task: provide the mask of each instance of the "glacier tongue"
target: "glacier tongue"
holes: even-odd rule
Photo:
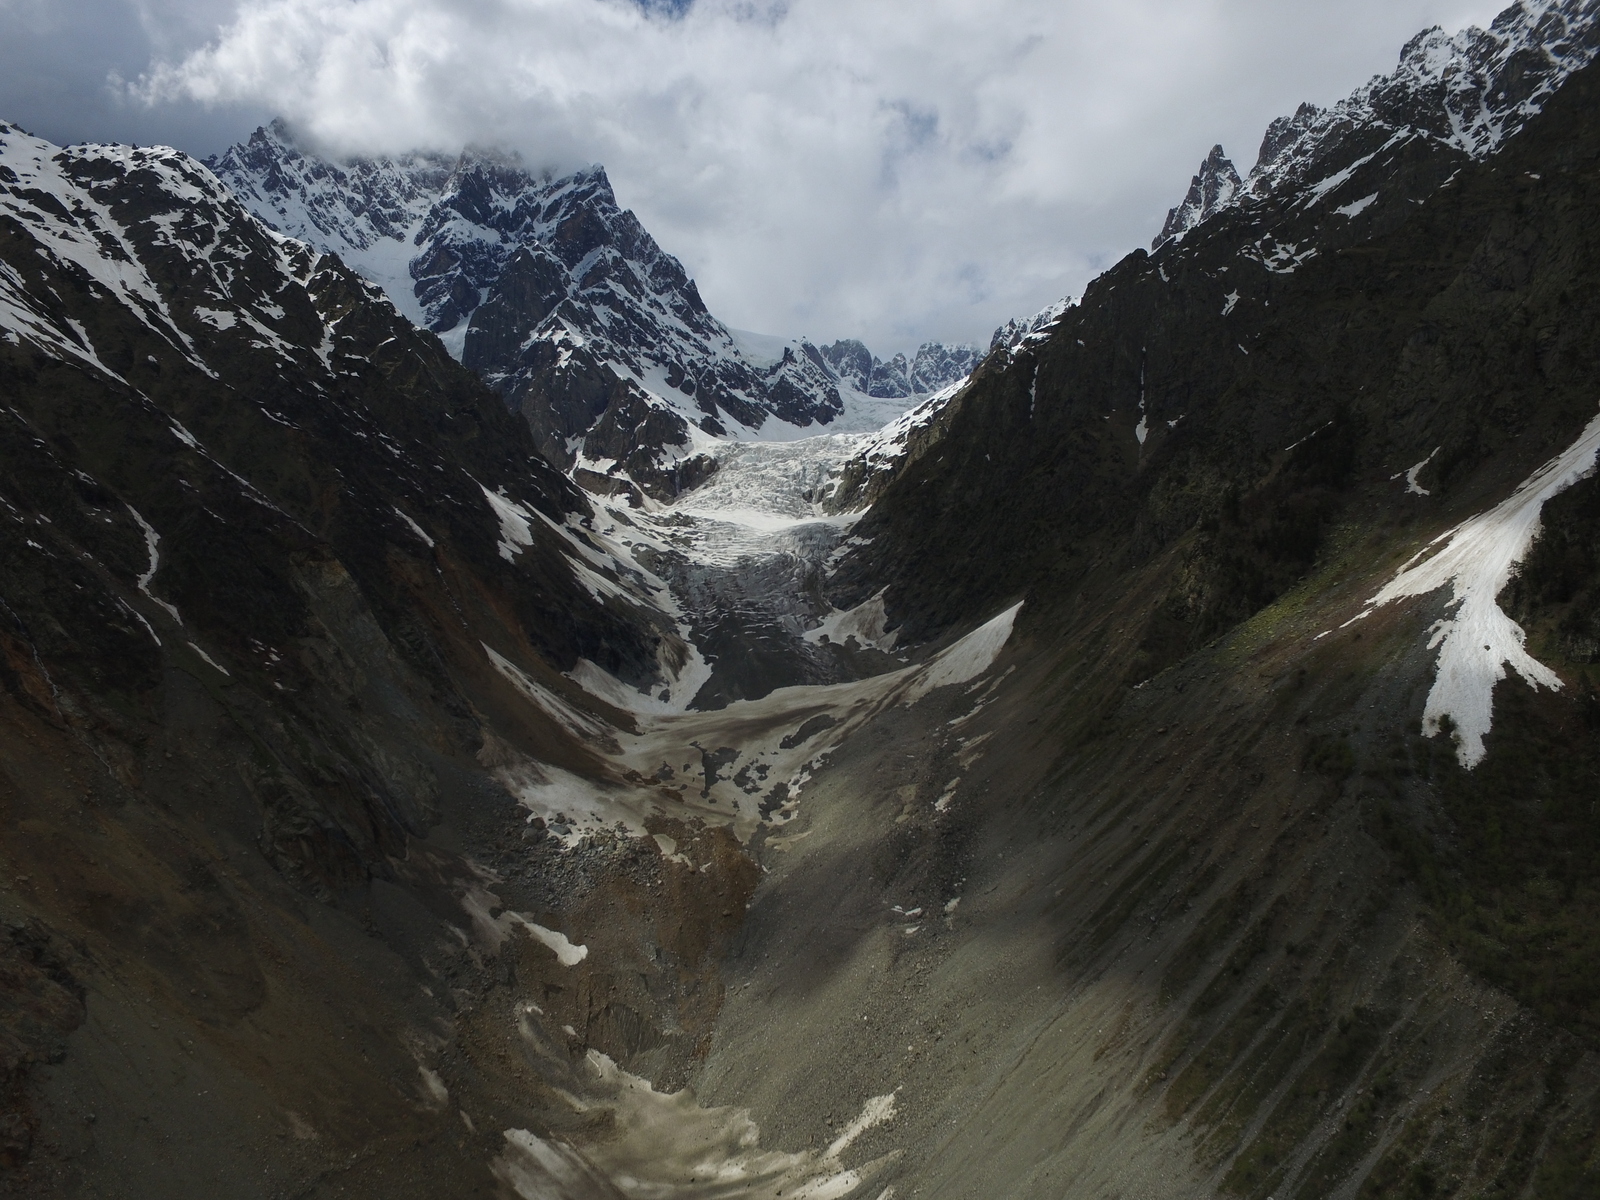
[[[837,493],[842,469],[865,452],[875,476],[892,470],[906,451],[904,410],[921,398],[921,421],[938,412],[981,357],[977,348],[929,343],[884,362],[853,340],[825,346],[728,329],[707,312],[687,274],[615,200],[604,172],[595,166],[562,178],[536,177],[511,158],[480,152],[330,163],[298,146],[285,127],[275,123],[215,160],[214,169],[262,219],[339,255],[385,290],[413,321],[429,327],[527,419],[542,453],[592,494],[597,512],[584,529],[557,529],[571,543],[576,571],[598,598],[625,592],[676,622],[690,660],[662,664],[664,687],[638,693],[589,664],[573,676],[609,701],[639,711],[675,711],[756,696],[788,683],[832,683],[895,664],[858,639],[853,650],[813,636],[834,614],[822,596],[830,568],[858,517]],[[513,561],[533,536],[534,516],[484,488],[504,557]]]

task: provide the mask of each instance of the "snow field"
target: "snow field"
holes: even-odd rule
[[[921,664],[849,683],[782,688],[758,700],[741,701],[711,712],[639,712],[634,730],[617,728],[576,709],[486,646],[491,661],[543,714],[591,747],[610,769],[603,778],[585,779],[497,746],[492,773],[503,786],[569,846],[588,834],[622,826],[631,836],[646,837],[646,821],[653,815],[682,816],[729,828],[745,842],[764,821],[778,823],[792,819],[796,803],[817,764],[877,714],[895,705],[913,705],[938,688],[968,683],[988,671],[1008,641],[1020,603],[992,619]]]

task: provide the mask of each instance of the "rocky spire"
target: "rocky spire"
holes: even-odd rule
[[[1221,209],[1230,205],[1241,188],[1242,181],[1234,165],[1219,144],[1214,146],[1192,180],[1190,188],[1182,203],[1170,210],[1162,230],[1152,244],[1153,250],[1170,240],[1177,239]]]

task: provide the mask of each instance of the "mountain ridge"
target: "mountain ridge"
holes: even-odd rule
[[[1481,160],[1515,134],[1572,72],[1584,68],[1600,51],[1594,0],[1519,0],[1498,14],[1487,30],[1473,27],[1451,36],[1436,25],[1415,35],[1402,49],[1395,72],[1375,77],[1326,110],[1304,102],[1293,115],[1276,118],[1268,125],[1255,164],[1243,181],[1219,144],[1204,161],[1185,200],[1172,210],[1150,248],[1156,250],[1231,206],[1252,204],[1292,189],[1314,192],[1332,177],[1310,180],[1343,140],[1381,129],[1394,135],[1382,150],[1390,152],[1413,138],[1432,139]]]

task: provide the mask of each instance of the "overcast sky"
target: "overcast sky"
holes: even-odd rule
[[[733,327],[827,339],[858,335],[882,355],[929,338],[985,342],[994,325],[1068,294],[1155,233],[1209,147],[1219,141],[1247,171],[1267,122],[1305,100],[1328,104],[1395,63],[1401,45],[1423,27],[1485,24],[1502,5],[1460,0],[691,0],[207,0],[0,0],[0,115],[50,139],[166,142],[200,155],[216,152],[278,113],[337,153],[457,147],[470,142],[515,147],[535,166],[606,165],[619,199],[696,278],[710,309]]]

